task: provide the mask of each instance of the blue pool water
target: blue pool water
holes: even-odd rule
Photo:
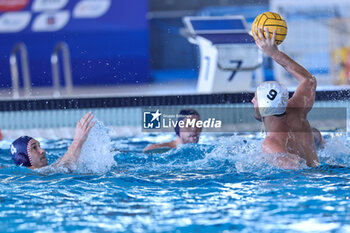
[[[258,152],[262,139],[261,134],[247,135],[202,135],[199,145],[188,145],[163,153],[143,153],[142,149],[150,142],[160,141],[172,135],[145,135],[132,138],[128,137],[109,140],[105,129],[100,125],[93,129],[83,150],[82,157],[76,173],[68,174],[52,171],[39,172],[14,166],[10,158],[8,150],[10,142],[4,141],[0,143],[0,232],[15,232],[161,232],[317,232],[350,232],[350,168],[332,168],[324,166],[318,169],[307,168],[296,171],[281,170],[269,166],[257,160]],[[350,167],[350,137],[328,135],[326,148],[319,152],[323,164],[340,164]],[[62,156],[72,141],[67,139],[55,140],[39,139],[46,151],[50,163]]]

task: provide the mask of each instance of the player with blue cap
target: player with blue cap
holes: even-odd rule
[[[23,166],[27,167],[31,169],[36,169],[44,167],[48,165],[46,155],[46,151],[41,147],[39,142],[33,138],[29,136],[21,136],[12,143],[10,147],[10,151],[12,158],[14,162],[17,166]],[[92,127],[94,126],[95,122],[91,122],[94,116],[91,112],[90,112],[83,116],[76,126],[75,135],[73,141],[65,155],[58,160],[53,164],[57,167],[62,166],[71,169],[78,159],[79,158],[82,147],[85,142]]]
[[[32,166],[31,159],[29,153],[29,142],[34,138],[27,136],[22,136],[16,140],[11,144],[10,149],[11,155],[13,160],[17,166],[23,166],[30,167]]]

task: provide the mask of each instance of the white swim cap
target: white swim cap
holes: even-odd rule
[[[276,81],[269,81],[261,84],[257,89],[257,99],[258,103],[259,111],[262,117],[274,115],[279,115],[285,113],[289,97],[289,95],[288,91],[285,86]]]

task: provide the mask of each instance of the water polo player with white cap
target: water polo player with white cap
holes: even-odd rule
[[[256,43],[260,50],[270,57],[279,64],[300,83],[292,97],[288,99],[289,94],[286,88],[280,82],[264,82],[258,88],[252,101],[255,111],[255,118],[263,122],[267,133],[262,146],[263,152],[270,154],[276,154],[280,155],[273,160],[272,163],[282,168],[291,169],[295,169],[299,168],[302,161],[305,160],[308,166],[316,167],[320,164],[317,154],[311,127],[307,119],[307,113],[311,110],[315,100],[316,87],[317,83],[315,77],[310,74],[307,70],[277,48],[275,41],[276,32],[275,30],[271,39],[266,28],[267,39],[264,37],[260,29],[258,29],[259,37],[253,32],[256,39]]]
[[[265,82],[260,85],[257,89],[257,97],[260,115],[263,117],[274,115],[278,115],[285,114],[285,113],[287,106],[289,95],[287,88],[278,82],[274,81],[268,81],[270,82]]]

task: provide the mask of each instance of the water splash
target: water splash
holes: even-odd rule
[[[80,157],[77,163],[77,173],[105,173],[111,170],[112,167],[116,165],[113,154],[111,151],[111,140],[108,134],[108,128],[104,126],[104,124],[96,119],[96,124],[91,130],[89,134],[88,138],[83,146]]]
[[[348,136],[344,135],[345,136],[333,136],[328,139],[326,139],[326,143],[325,147],[318,152],[318,155],[321,162],[332,165],[342,165],[348,167],[350,166],[350,150],[349,146],[350,144]]]
[[[197,144],[192,144],[180,145],[178,148],[172,149],[164,153],[154,153],[150,154],[130,152],[131,153],[117,153],[116,158],[121,169],[131,173],[146,172],[169,173],[176,172],[180,172],[184,173],[188,172],[209,170],[215,173],[224,171],[231,174],[244,173],[249,173],[258,175],[274,173],[278,173],[282,170],[272,165],[266,161],[267,155],[262,156],[261,150],[262,138],[255,135],[236,136],[231,137],[223,136],[217,139],[215,143],[205,145]],[[271,155],[269,160],[273,161],[274,157]]]
[[[206,153],[203,159],[199,160],[193,162],[195,168],[196,167],[209,168],[207,167],[226,170],[226,172],[235,173],[249,173],[259,175],[263,175],[282,172],[278,166],[273,164],[278,164],[277,159],[278,158],[286,155],[276,154],[264,154],[261,150],[261,146],[263,141],[261,137],[256,137],[256,135],[248,135],[246,136],[241,136],[223,137],[218,140],[219,142],[215,144],[214,149]],[[307,168],[305,161],[302,161],[298,170]]]
[[[253,138],[249,136],[235,136],[227,138],[222,138],[213,151],[205,157],[208,161],[220,163],[226,165],[228,169],[232,170],[232,172],[243,173],[265,174],[277,170],[275,167],[269,166],[267,162],[262,159],[262,154],[261,149],[262,140],[257,138]]]

